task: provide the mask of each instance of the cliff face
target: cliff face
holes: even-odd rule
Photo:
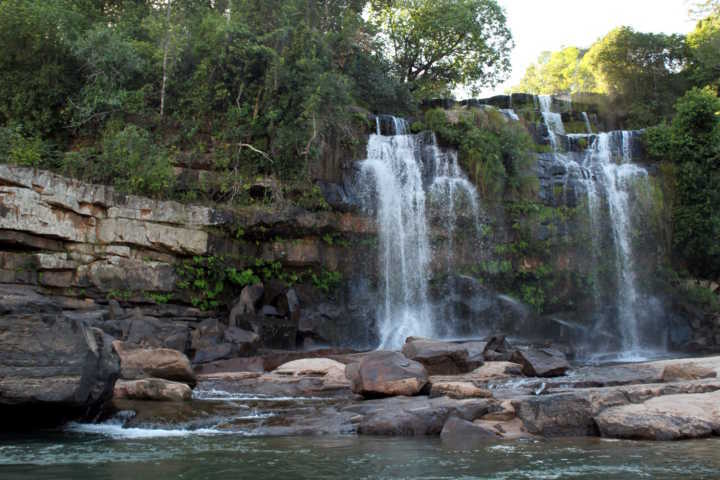
[[[308,211],[286,202],[239,208],[196,206],[124,195],[107,186],[91,185],[43,171],[0,164],[0,314],[9,315],[60,313],[71,319],[83,320],[124,341],[130,337],[180,349],[202,361],[238,354],[201,339],[209,331],[224,335],[212,322],[250,329],[260,336],[259,347],[308,348],[323,345],[365,347],[377,346],[376,311],[380,296],[378,228],[371,212],[363,213],[358,207],[355,165],[335,157],[317,181],[332,211]],[[430,236],[429,295],[440,334],[473,336],[501,332],[540,341],[565,341],[577,348],[592,347],[600,337],[613,347],[612,330],[617,331],[617,296],[622,292],[614,225],[618,213],[604,207],[593,210],[591,200],[606,206],[610,193],[592,191],[601,170],[575,167],[593,160],[601,128],[614,127],[619,120],[605,117],[594,106],[553,101],[567,132],[556,136],[557,152],[551,151],[551,133],[533,96],[513,96],[456,104],[444,101],[450,119],[461,109],[514,109],[513,113],[535,140],[534,167],[539,186],[532,199],[481,200],[480,236],[468,213],[457,207],[457,226],[450,239],[443,222],[443,210],[429,209]],[[635,306],[657,331],[656,339],[672,347],[713,349],[720,344],[720,327],[664,290],[656,275],[667,254],[663,232],[663,205],[654,169],[645,165],[648,177],[625,192],[634,219],[628,237],[638,294],[649,300]],[[240,303],[243,284],[261,281],[265,288],[241,321],[229,311]],[[642,142],[638,139],[626,154],[643,164]],[[573,133],[574,129],[587,128],[586,117],[594,134]],[[237,281],[247,270],[253,275]]]
[[[371,342],[367,334],[361,335],[350,324],[365,326],[373,322],[368,313],[347,300],[347,290],[359,290],[353,283],[373,251],[374,222],[370,218],[350,213],[310,212],[297,208],[251,209],[228,211],[118,194],[110,187],[86,184],[43,171],[0,164],[0,311],[5,315],[45,312],[63,313],[72,318],[81,318],[127,337],[121,322],[113,328],[106,325],[108,321],[132,315],[159,319],[181,327],[188,339],[181,350],[192,351],[188,336],[198,322],[216,318],[227,324],[227,312],[222,304],[215,308],[206,305],[193,306],[193,288],[179,288],[178,266],[202,258],[218,258],[240,270],[247,267],[272,270],[261,280],[270,280],[284,275],[295,283],[303,301],[303,315],[295,320],[295,331],[303,323],[307,335],[322,343],[347,344]],[[223,293],[230,306],[241,289],[227,287]],[[337,272],[334,289],[322,282],[323,273]],[[321,280],[312,281],[313,274]]]

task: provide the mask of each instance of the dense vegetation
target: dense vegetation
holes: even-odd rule
[[[494,0],[432,1],[290,0],[2,0],[0,12],[0,156],[13,163],[56,169],[90,181],[115,184],[125,191],[160,196],[173,192],[174,167],[194,160],[220,173],[208,181],[182,188],[185,197],[218,201],[241,198],[249,180],[263,174],[307,185],[314,163],[330,150],[351,150],[365,130],[363,111],[409,113],[421,98],[435,91],[450,91],[457,83],[491,84],[507,73],[510,38],[503,13]],[[406,49],[388,48],[391,42]]]
[[[708,3],[707,16],[699,21],[694,31],[686,36],[638,32],[628,27],[616,28],[587,48],[569,47],[556,52],[544,52],[535,64],[529,67],[520,83],[514,87],[512,91],[542,94],[584,94],[591,93],[604,94],[610,97],[610,108],[623,114],[627,126],[631,128],[641,128],[657,123],[658,119],[672,117],[674,102],[690,88],[709,86],[718,91],[720,87],[720,10]]]
[[[569,47],[557,52],[546,52],[527,70],[523,79],[513,90],[545,94],[564,94],[579,97],[589,93],[605,94],[608,100],[605,108],[619,113],[621,125],[627,128],[643,128],[660,123],[646,132],[647,147],[651,157],[660,163],[666,199],[672,212],[670,217],[674,259],[681,272],[704,278],[716,279],[720,274],[720,100],[720,4],[717,0],[704,0],[696,5],[693,12],[699,19],[695,29],[686,36],[636,32],[627,26],[615,29],[586,49]]]

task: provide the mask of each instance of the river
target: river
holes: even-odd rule
[[[662,479],[678,478],[709,479],[720,478],[720,439],[660,443],[619,441],[590,438],[478,444],[459,447],[444,445],[440,439],[418,439],[346,436],[334,437],[249,437],[238,434],[205,434],[193,432],[155,433],[145,431],[127,432],[121,436],[111,430],[97,433],[58,431],[27,435],[0,435],[0,476],[3,480],[28,479],[42,480],[133,479],[291,479],[379,478],[384,479],[581,479],[637,478]]]

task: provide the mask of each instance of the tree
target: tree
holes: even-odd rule
[[[675,104],[676,113],[670,125],[664,124],[648,130],[647,135],[648,152],[655,158],[675,164],[675,202],[673,206],[673,244],[677,256],[694,275],[714,279],[720,275],[720,213],[717,207],[720,203],[720,99],[711,88],[702,89],[692,88]]]
[[[630,125],[645,126],[657,123],[658,117],[668,117],[672,112],[672,104],[689,86],[685,70],[687,63],[687,51],[684,37],[680,35],[671,35],[637,32],[629,27],[620,27],[613,30],[593,45],[583,58],[582,66],[595,74],[597,90],[613,97],[617,108],[626,110],[631,119]]]
[[[520,83],[512,88],[513,91],[540,94],[569,94],[581,92],[594,92],[597,88],[595,76],[582,61],[584,54],[587,52],[576,47],[568,47],[556,52],[543,52],[535,63],[529,67]]]
[[[510,69],[509,53],[513,45],[512,36],[506,25],[505,13],[495,0],[377,0],[372,2],[371,19],[387,40],[388,53],[395,67],[396,74],[421,97],[447,91],[461,83],[475,89],[488,85],[494,85],[505,78]]]
[[[688,34],[687,41],[690,50],[691,64],[691,74],[694,82],[699,85],[714,85],[716,89],[720,92],[720,9],[716,9],[707,16],[699,21],[694,31]]]

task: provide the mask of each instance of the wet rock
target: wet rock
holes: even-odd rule
[[[445,397],[432,398],[424,397],[395,397],[378,400],[366,401],[360,404],[347,407],[344,410],[357,414],[358,433],[374,435],[412,436],[431,435],[439,435],[445,423],[449,417],[453,416],[470,421],[476,419],[497,408],[497,402],[491,399],[476,399],[456,400]]]
[[[113,397],[117,399],[145,400],[162,401],[183,401],[190,400],[192,396],[192,391],[188,384],[161,379],[151,378],[136,380],[121,380],[117,381],[114,387]]]
[[[714,369],[693,363],[670,364],[665,367],[662,374],[662,380],[665,382],[672,382],[686,380],[695,380],[709,378],[716,378],[717,374]]]
[[[195,375],[188,359],[182,352],[168,349],[153,349],[133,348],[120,341],[114,341],[111,345],[120,358],[121,379],[131,380],[147,378],[158,378],[186,383],[192,386],[196,383]]]
[[[417,395],[428,382],[427,371],[423,365],[407,358],[398,352],[376,351],[368,354],[358,363],[348,365],[346,372],[347,378],[352,382],[352,391],[366,397],[389,396],[401,395],[408,396]]]
[[[337,361],[326,358],[309,358],[296,360],[283,364],[273,371],[278,375],[306,376],[333,377],[339,381],[346,382],[348,381],[345,375],[346,365]]]
[[[271,305],[264,305],[261,310],[261,314],[265,316],[276,317],[282,317],[283,315],[279,312],[277,308]]]
[[[507,400],[500,403],[501,410],[489,413],[483,416],[481,420],[490,422],[495,421],[504,422],[513,420],[516,416],[515,409],[511,401]]]
[[[296,348],[297,341],[298,323],[287,317],[283,318],[275,316],[253,315],[245,315],[240,320],[238,326],[245,330],[251,331],[258,335],[260,339],[260,345],[266,348],[283,349],[290,350]],[[263,310],[267,307],[266,305]]]
[[[288,314],[293,322],[299,322],[301,312],[300,307],[300,303],[299,298],[295,290],[291,288],[286,293],[286,298],[287,304]]]
[[[466,446],[478,441],[490,441],[500,439],[498,433],[481,425],[476,424],[470,421],[464,420],[453,416],[446,421],[441,432],[441,438],[444,443],[449,443],[458,446]]]
[[[570,366],[564,354],[558,350],[547,348],[538,349],[530,348],[525,349],[520,349],[516,350],[512,357],[512,362],[523,365],[523,373],[528,376],[546,377],[561,376],[570,368]]]
[[[120,371],[118,356],[112,351],[111,338],[98,329],[89,327],[84,322],[53,314],[43,315],[0,316],[0,402],[0,410],[5,413],[6,427],[17,426],[25,428],[35,423],[60,421],[87,413],[99,407],[112,393],[112,387]]]
[[[675,440],[706,437],[720,433],[720,410],[717,405],[720,400],[720,392],[683,395],[669,395],[650,399],[644,403],[620,406],[605,410],[594,418],[603,436],[615,438],[650,440]]]
[[[476,369],[471,372],[474,378],[485,380],[489,380],[507,378],[511,377],[522,376],[522,365],[516,363],[501,361],[488,361],[482,366]]]
[[[430,375],[448,375],[464,373],[468,372],[482,365],[482,359],[470,362],[468,348],[462,344],[430,340],[409,338],[403,347],[402,352],[405,357],[423,364]]]
[[[488,339],[484,352],[484,358],[488,361],[510,361],[514,351],[513,347],[509,343],[504,336],[493,336]]]
[[[200,364],[212,362],[219,360],[229,359],[233,357],[233,345],[229,343],[217,343],[205,346],[195,351],[193,358],[193,364]]]
[[[430,396],[433,397],[445,396],[456,399],[471,398],[491,398],[493,393],[488,390],[479,387],[470,382],[439,382],[431,384]]]
[[[134,345],[144,347],[159,348],[163,347],[170,348],[185,352],[190,345],[190,331],[187,325],[178,325],[171,321],[166,321],[143,315],[138,309],[133,314],[128,320],[128,331],[124,341],[129,345]]]
[[[226,342],[233,345],[233,354],[239,356],[249,356],[255,354],[260,342],[259,336],[253,332],[235,327],[230,327],[224,330],[222,338]]]
[[[241,292],[240,296],[231,310],[229,318],[229,325],[234,326],[238,326],[237,322],[237,318],[243,315],[250,314],[255,314],[260,305],[264,292],[263,284],[258,284],[245,286]]]

